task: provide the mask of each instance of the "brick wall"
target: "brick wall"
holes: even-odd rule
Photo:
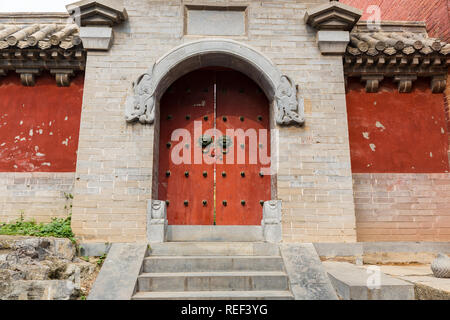
[[[427,25],[427,29],[430,35],[431,36],[440,38],[445,41],[450,41],[450,1],[446,0],[338,0],[341,2],[363,10],[365,12],[360,20],[366,20],[370,18],[371,13],[367,11],[368,7],[375,4],[381,8],[381,20],[410,21],[425,21]]]
[[[357,228],[357,235],[358,241],[450,241],[450,174],[395,174],[389,173],[379,174],[353,174],[354,186]]]
[[[155,126],[127,125],[123,117],[126,92],[138,75],[146,70],[160,57],[176,46],[200,38],[183,35],[183,4],[179,1],[147,1],[125,0],[124,4],[130,17],[127,23],[115,29],[115,43],[109,52],[92,52],[88,55],[86,72],[73,215],[73,226],[76,233],[84,241],[145,241],[146,201],[152,198],[153,164]],[[283,200],[283,236],[285,241],[303,241],[307,242],[330,241],[355,241],[355,222],[342,59],[341,57],[327,57],[320,54],[315,39],[315,31],[305,25],[303,17],[307,7],[329,2],[325,0],[293,1],[248,1],[248,36],[230,38],[246,43],[266,55],[283,71],[297,82],[305,99],[306,115],[306,126],[302,128],[280,128],[280,167],[277,178],[277,197]],[[203,1],[182,1],[186,3],[217,4],[217,0]],[[223,1],[219,4],[236,3],[235,1]]]
[[[50,173],[46,172],[10,173],[0,172],[0,223],[9,222],[19,219],[22,213],[25,220],[35,219],[38,222],[48,222],[54,217],[66,217],[70,212],[70,206],[72,201],[70,196],[73,192],[75,173]]]

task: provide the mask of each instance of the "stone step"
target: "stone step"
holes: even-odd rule
[[[236,271],[284,271],[284,264],[282,258],[278,256],[149,256],[144,261],[144,265],[143,272],[148,273],[173,272],[181,272]]]
[[[323,264],[328,274],[332,284],[340,298],[344,300],[415,300],[414,285],[405,281],[388,276],[380,271],[370,270],[345,262],[337,262],[325,261]]]
[[[293,300],[294,298],[292,294],[288,291],[191,291],[187,292],[183,291],[184,292],[137,292],[132,298],[132,300]]]
[[[288,276],[283,272],[271,271],[260,272],[250,271],[239,272],[236,271],[232,272],[191,272],[169,273],[143,273],[138,278],[138,291],[142,292],[145,291],[175,292],[186,291],[220,291],[271,290],[278,291],[289,290]]]
[[[167,229],[167,241],[172,242],[221,242],[255,242],[264,240],[262,228],[261,226],[196,226],[174,225],[170,225]]]
[[[155,243],[150,245],[149,255],[154,256],[259,256],[263,255],[268,256],[280,256],[280,252],[278,246],[275,244],[263,242],[166,242],[164,243]]]

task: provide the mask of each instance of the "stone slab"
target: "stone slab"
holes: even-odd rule
[[[177,226],[173,225],[168,227],[167,232],[167,241],[180,242],[205,241],[206,242],[220,241],[233,242],[248,242],[263,241],[263,234],[261,226]]]
[[[293,298],[292,294],[288,291],[274,291],[217,291],[179,292],[138,292],[133,298],[133,300],[292,300]]]
[[[88,297],[88,300],[130,300],[135,292],[136,283],[147,251],[147,244],[114,243],[112,246]]]
[[[280,254],[278,245],[269,243],[259,242],[165,242],[167,243],[150,244],[150,254],[153,256],[197,256],[201,255],[206,256],[213,256],[217,255],[232,256],[238,255],[243,256],[258,256],[262,255],[271,256],[279,256]]]
[[[112,244],[108,243],[83,243],[79,245],[80,251],[80,256],[97,257],[99,257],[103,255],[108,253],[110,249]]]
[[[296,300],[337,300],[337,295],[317,254],[312,244],[281,244],[280,247],[281,254],[284,261],[286,270],[289,277],[290,286]]]
[[[414,286],[410,283],[387,275],[380,271],[376,276],[373,271],[368,271],[365,267],[361,267],[345,262],[340,262],[328,261],[323,263],[324,266],[339,297],[344,300],[415,300]],[[375,285],[379,280],[379,287],[371,287],[371,285]]]

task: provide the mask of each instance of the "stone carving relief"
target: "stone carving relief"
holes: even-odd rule
[[[298,92],[297,87],[291,78],[285,75],[281,76],[280,83],[276,91],[275,95],[276,117],[276,121],[278,125],[289,125],[293,124],[302,125],[304,124],[304,103],[303,98],[298,98]]]
[[[132,85],[132,94],[127,97],[125,109],[125,118],[127,122],[133,122],[138,121],[143,124],[150,124],[154,122],[155,116],[155,99],[154,95],[155,91],[155,87],[152,80],[154,65],[149,70],[149,71],[139,76],[136,81]]]
[[[125,111],[125,120],[130,123],[138,121],[143,124],[153,124],[155,117],[155,94],[156,86],[153,73],[155,65],[146,72],[139,76],[136,81],[132,83],[132,92],[128,96],[126,100]],[[290,77],[283,75],[280,79],[279,84],[276,90],[274,98],[276,121],[278,125],[304,125],[304,102],[302,97],[298,98],[298,88]]]

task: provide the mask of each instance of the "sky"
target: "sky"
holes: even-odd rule
[[[14,0],[12,1],[0,0],[0,12],[62,12],[66,13],[65,5],[72,3],[77,2],[77,0]]]

